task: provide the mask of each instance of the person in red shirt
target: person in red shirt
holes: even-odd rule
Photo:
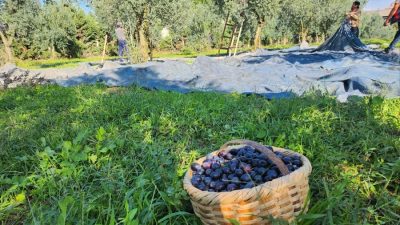
[[[390,24],[398,23],[399,27],[399,30],[397,31],[393,40],[389,46],[389,47],[385,49],[385,52],[388,53],[392,52],[395,48],[397,43],[400,42],[400,0],[396,0],[393,7],[384,24],[384,26],[388,26]]]

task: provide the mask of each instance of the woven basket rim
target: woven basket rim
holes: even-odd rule
[[[209,202],[214,202],[218,199],[235,199],[232,203],[239,201],[246,201],[257,195],[260,191],[264,190],[268,190],[272,191],[280,188],[282,185],[295,184],[297,180],[307,178],[311,174],[312,168],[311,164],[307,157],[301,154],[288,149],[281,148],[272,146],[266,146],[273,148],[273,152],[280,152],[285,153],[289,155],[296,155],[300,157],[303,163],[303,166],[287,175],[262,184],[250,189],[245,189],[237,190],[229,192],[214,192],[202,191],[198,189],[191,184],[191,178],[193,173],[190,168],[188,170],[185,175],[183,182],[184,184],[184,188],[188,193],[195,201],[199,200],[204,200],[205,197],[211,201]],[[228,148],[228,150],[244,146],[246,145],[233,145]],[[207,157],[203,157],[195,161],[201,164]],[[219,150],[218,150],[211,153],[211,154],[216,155],[218,154]]]

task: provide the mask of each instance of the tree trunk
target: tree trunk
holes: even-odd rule
[[[306,29],[304,30],[302,30],[301,35],[301,42],[306,41],[307,43],[308,30]]]
[[[288,38],[285,36],[283,39],[283,45],[287,45],[288,43]]]
[[[255,50],[261,47],[261,40],[262,30],[265,24],[265,23],[261,18],[260,20],[259,18],[258,23],[255,36],[254,43],[254,50]]]
[[[13,63],[14,62],[14,58],[12,50],[12,38],[7,38],[6,34],[1,31],[0,30],[0,35],[2,42],[3,42],[6,55],[7,59],[7,62]]]
[[[54,45],[52,45],[51,50],[51,59],[55,59],[56,57],[56,53]]]
[[[300,38],[300,43],[304,42],[304,41],[306,42],[307,41],[308,29],[305,29],[303,22],[302,20],[301,22],[301,31],[300,36],[301,40]]]
[[[142,58],[143,61],[146,62],[148,61],[151,54],[150,51],[152,50],[148,47],[150,47],[149,28],[148,13],[149,15],[149,7],[147,6],[142,13],[139,18],[138,25],[137,23],[138,29],[138,31],[139,45]]]
[[[7,61],[11,63],[15,62],[14,61],[14,58],[11,46],[11,44],[4,44],[5,48],[5,50],[7,57]]]
[[[130,43],[133,48],[135,46],[134,42],[135,44],[134,36],[134,32],[131,30],[130,34],[129,32]]]
[[[104,60],[106,52],[107,42],[108,36],[106,33],[105,37],[104,44],[103,48],[102,57],[101,63],[104,63]]]
[[[135,29],[134,25],[131,20],[132,19],[128,18],[128,25],[129,31],[128,33],[130,42],[127,44],[128,52],[128,59],[132,62],[137,60],[138,59],[133,59],[134,55],[133,56],[133,52],[136,52],[137,44],[135,41],[136,32]],[[138,40],[137,38],[136,41]]]
[[[149,45],[144,29],[142,24],[139,29],[139,38],[140,50],[142,58],[144,61],[148,61],[149,56],[149,52],[148,45]]]

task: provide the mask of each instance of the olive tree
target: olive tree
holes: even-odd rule
[[[31,37],[35,30],[36,26],[34,23],[39,11],[39,5],[38,1],[34,0],[25,0],[21,1],[7,0],[0,0],[0,39],[3,43],[6,57],[7,61],[14,62],[13,46],[15,45],[15,39],[19,39],[20,43],[22,43],[21,47],[22,49],[32,41]]]
[[[185,2],[184,0],[128,0],[124,1],[114,0],[92,0],[91,3],[94,8],[97,17],[108,31],[112,32],[117,21],[121,21],[126,25],[131,41],[136,40],[140,49],[142,59],[146,61],[151,55],[152,50],[154,47],[154,42],[158,40],[157,34],[154,30],[161,27],[166,26],[175,22],[173,18],[177,18],[184,10]]]

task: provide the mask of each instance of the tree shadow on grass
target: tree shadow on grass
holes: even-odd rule
[[[75,64],[79,63],[79,61],[66,61],[64,62],[60,62],[48,63],[40,64],[39,68],[43,69],[52,68],[57,68],[62,67],[71,66]]]
[[[76,106],[77,102],[75,90],[69,89],[64,89],[57,87],[39,86],[35,88],[21,88],[6,90],[0,99],[0,107],[2,124],[1,135],[5,139],[2,139],[0,149],[15,149],[11,152],[2,150],[0,154],[5,154],[5,158],[1,157],[3,159],[12,158],[16,155],[27,153],[28,150],[32,152],[34,143],[38,143],[44,132],[51,130],[55,126],[60,126],[64,122],[59,119],[68,115],[67,111]],[[8,165],[12,161],[6,160],[3,165]],[[15,148],[19,149],[17,152]],[[58,119],[58,121],[53,120]],[[32,154],[33,152],[28,153]]]
[[[31,202],[31,212],[25,211],[23,205],[2,215],[2,221],[10,221],[10,224],[32,220],[33,215],[43,223],[54,223],[59,215],[58,203],[67,197],[73,197],[76,203],[68,206],[72,222],[83,213],[88,215],[83,223],[87,224],[93,220],[107,221],[125,216],[125,204],[129,205],[127,210],[138,210],[136,217],[143,224],[154,224],[164,216],[177,212],[182,205],[182,197],[180,177],[178,173],[182,175],[182,170],[178,168],[180,160],[176,158],[178,154],[184,154],[185,146],[177,139],[171,142],[167,140],[161,141],[154,137],[157,128],[155,122],[162,112],[158,109],[156,104],[149,106],[143,97],[158,102],[155,98],[150,98],[151,94],[143,90],[132,93],[129,98],[121,98],[121,93],[106,92],[106,87],[94,86],[67,88],[51,86],[37,90],[27,89],[16,89],[17,93],[6,92],[0,102],[0,108],[7,110],[8,115],[17,114],[26,115],[26,120],[17,122],[22,126],[16,126],[7,120],[7,115],[1,117],[2,136],[6,138],[1,143],[4,155],[1,169],[3,177],[14,180],[16,176],[22,177],[34,175],[33,181],[28,181],[28,186],[17,184],[15,192],[24,191]],[[93,149],[88,156],[93,158],[78,163],[74,161],[78,155],[72,154],[71,150],[65,150],[66,141],[72,143],[72,149],[79,147],[82,151],[88,147]],[[49,160],[54,167],[41,168],[48,163],[36,155],[36,151],[46,153],[45,146],[55,152]],[[71,175],[54,174],[55,181],[48,179],[46,174],[54,169],[64,171],[76,171]],[[170,217],[167,221],[181,221],[193,224],[193,218],[186,215],[186,219]],[[38,182],[47,184],[43,187],[32,184]],[[167,128],[163,128],[162,134],[168,136]],[[12,186],[2,185],[3,192]],[[17,115],[9,120],[20,120]],[[111,213],[112,209],[114,217],[103,212]],[[94,162],[98,162],[98,168],[94,167]],[[44,136],[45,145],[40,141]],[[87,134],[82,136],[82,132]]]
[[[390,114],[395,115],[396,112],[384,111],[391,105],[398,113],[400,109],[395,107],[397,100],[378,100],[381,98],[359,98],[352,100],[348,103],[337,103],[333,98],[322,98],[306,97],[301,105],[296,105],[296,99],[279,101],[279,105],[275,106],[271,114],[280,113],[280,117],[287,117],[291,122],[286,124],[287,128],[283,126],[267,127],[271,133],[276,133],[266,142],[275,145],[282,145],[304,154],[312,161],[313,171],[310,181],[312,198],[310,208],[309,217],[302,222],[321,223],[327,220],[329,214],[333,215],[333,220],[342,223],[359,223],[369,216],[363,209],[370,207],[378,209],[382,207],[383,202],[388,202],[391,194],[381,183],[385,183],[385,179],[377,176],[383,168],[395,162],[400,150],[399,144],[396,140],[399,133],[399,127],[395,127],[389,120],[384,121]],[[385,208],[390,209],[385,212],[378,212],[389,222],[395,222],[397,217],[389,212],[396,209],[395,203],[391,201]],[[368,189],[368,187],[374,187],[377,193],[388,193],[385,195],[375,195],[376,200],[372,202],[370,197],[366,197],[366,193],[372,193],[374,189]],[[387,160],[387,165],[379,165],[378,161],[383,159]],[[321,218],[312,219],[313,215],[326,215]],[[390,177],[389,173],[383,176]],[[360,184],[356,181],[361,178]],[[324,187],[326,182],[328,190]],[[372,224],[373,218],[369,217]],[[349,201],[350,196],[354,199]],[[330,190],[330,194],[326,192]]]

